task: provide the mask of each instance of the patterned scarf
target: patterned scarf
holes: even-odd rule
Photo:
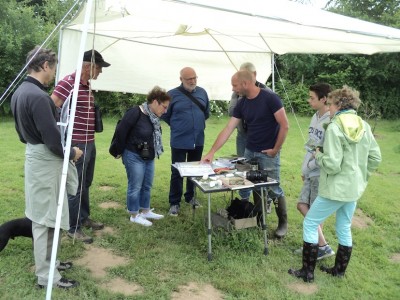
[[[159,119],[150,109],[147,102],[146,102],[142,105],[144,109],[144,110],[147,114],[149,116],[150,120],[153,125],[153,132],[154,144],[155,154],[156,154],[158,158],[162,153],[164,151],[162,143],[162,133]]]

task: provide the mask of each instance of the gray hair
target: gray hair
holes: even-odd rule
[[[253,73],[256,72],[256,69],[253,63],[249,62],[246,62],[242,64],[241,63],[240,70],[246,70]]]
[[[50,67],[53,67],[57,62],[58,61],[56,53],[54,52],[50,49],[41,48],[37,46],[27,54],[26,62],[27,64],[27,70],[29,74],[33,71],[38,72],[42,69],[44,63],[47,61]]]

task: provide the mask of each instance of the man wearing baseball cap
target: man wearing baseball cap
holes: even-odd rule
[[[101,54],[97,51],[93,49],[94,50],[89,50],[85,52],[84,51],[83,61],[86,62],[92,62],[101,67],[109,67],[110,65],[109,63],[105,62]]]
[[[70,228],[67,236],[86,243],[92,243],[93,239],[82,231],[82,227],[90,228],[93,230],[99,230],[104,228],[104,224],[93,221],[90,217],[89,189],[93,181],[96,157],[95,136],[95,100],[90,85],[90,80],[96,80],[104,67],[109,67],[110,63],[106,62],[98,51],[93,49],[84,52],[76,109],[72,139],[72,145],[80,148],[84,153],[76,163],[78,173],[79,183],[78,191],[76,196],[68,195],[68,199],[70,219]],[[72,100],[76,71],[60,80],[54,90],[51,96],[57,107],[68,109]]]

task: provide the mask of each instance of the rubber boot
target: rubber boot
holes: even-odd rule
[[[279,238],[281,238],[285,236],[286,235],[288,226],[287,221],[287,214],[286,201],[284,196],[280,196],[282,197],[279,197],[274,201],[275,205],[275,210],[278,217],[278,226],[275,232],[275,236]]]
[[[352,251],[352,247],[340,245],[339,243],[339,245],[335,259],[335,263],[333,267],[331,268],[330,268],[323,266],[320,267],[320,270],[329,274],[336,277],[343,277],[347,268],[348,264],[349,263]]]
[[[288,272],[289,274],[298,278],[302,278],[305,282],[313,282],[314,280],[314,272],[317,260],[318,254],[318,243],[314,244],[303,242],[302,263],[302,268],[297,270],[293,269],[289,269]]]

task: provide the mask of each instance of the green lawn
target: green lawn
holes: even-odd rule
[[[383,154],[383,161],[378,171],[371,178],[369,185],[358,206],[361,211],[361,218],[368,221],[366,228],[353,228],[354,251],[344,280],[333,278],[317,270],[315,282],[311,285],[316,290],[310,295],[306,294],[310,286],[288,275],[287,268],[300,266],[301,258],[291,253],[302,244],[302,217],[296,209],[297,198],[301,188],[300,167],[304,153],[302,133],[306,136],[309,119],[289,116],[291,128],[281,154],[281,181],[287,197],[289,209],[289,233],[283,240],[270,240],[268,257],[263,255],[263,238],[261,230],[253,228],[228,233],[218,232],[213,234],[213,261],[207,262],[207,239],[205,221],[207,196],[198,193],[203,206],[193,216],[188,206],[183,206],[181,214],[176,218],[166,216],[163,220],[155,221],[153,227],[145,228],[130,223],[125,209],[126,175],[120,160],[116,160],[108,154],[108,147],[117,119],[106,118],[104,132],[97,135],[97,157],[95,178],[91,191],[92,218],[103,222],[113,229],[113,233],[103,235],[95,239],[93,246],[109,250],[114,254],[127,259],[127,264],[114,266],[108,269],[105,278],[97,279],[85,268],[77,265],[64,276],[68,278],[79,280],[81,284],[80,288],[67,292],[53,289],[53,299],[170,299],[173,292],[186,283],[210,284],[228,299],[398,299],[400,294],[400,233],[399,229],[400,219],[400,121],[380,121],[375,132]],[[0,122],[0,223],[24,216],[24,145],[18,141],[12,118],[2,118]],[[31,241],[26,238],[15,238],[0,254],[0,299],[45,299],[45,290],[36,290]],[[163,124],[165,153],[156,162],[156,173],[152,196],[152,205],[157,212],[167,214],[170,168],[169,128]],[[142,287],[143,293],[130,297],[101,288],[107,281],[117,277]],[[78,260],[86,253],[84,245],[64,238],[59,256],[63,260]],[[227,118],[220,119],[212,118],[207,123],[205,152],[207,152],[219,132],[227,122]],[[325,224],[324,234],[336,252],[337,246],[333,216]],[[231,193],[212,194],[212,210],[226,207]],[[216,157],[230,155],[235,152],[234,133],[227,144],[217,153]],[[274,212],[267,217],[269,235],[271,238],[278,222]],[[110,202],[119,203],[121,207],[104,209],[99,205]],[[295,291],[299,283],[305,291]],[[326,263],[332,264],[335,258],[327,258]],[[96,254],[91,259],[96,262]]]

